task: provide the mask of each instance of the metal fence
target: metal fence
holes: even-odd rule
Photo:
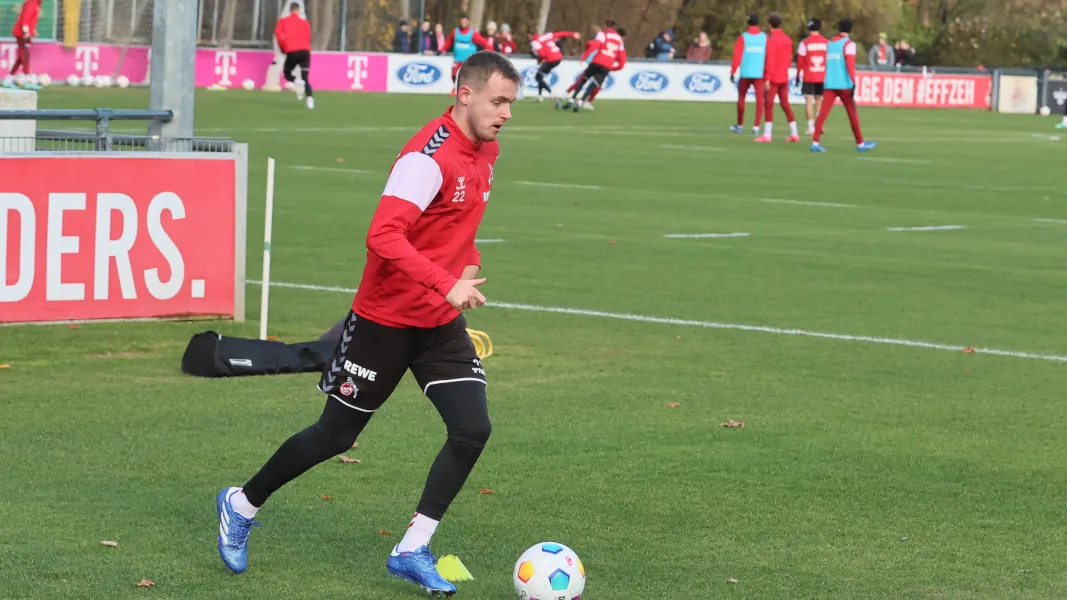
[[[64,110],[0,110],[0,120],[22,123],[31,122],[34,126],[33,136],[27,135],[0,137],[0,153],[65,152],[84,152],[89,151],[110,152],[133,151],[171,152],[234,152],[235,142],[227,138],[202,137],[184,138],[172,138],[148,135],[114,132],[111,128],[112,121],[168,122],[174,117],[171,110],[124,110],[103,108],[98,109]],[[48,129],[39,127],[41,123],[51,121],[95,121],[95,130]]]

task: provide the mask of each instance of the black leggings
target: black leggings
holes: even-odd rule
[[[313,92],[310,83],[310,52],[305,50],[301,50],[288,53],[283,64],[283,75],[287,81],[294,82],[295,78],[292,73],[296,66],[300,66],[301,70],[301,74],[304,84],[306,96],[312,96]]]
[[[475,381],[440,382],[430,386],[425,392],[440,414],[447,428],[446,441],[430,470],[417,512],[439,521],[463,486],[476,463],[491,433],[484,383]],[[290,437],[243,487],[250,504],[261,506],[272,493],[316,465],[350,449],[374,413],[353,409],[332,398],[328,398],[322,414],[316,423]]]

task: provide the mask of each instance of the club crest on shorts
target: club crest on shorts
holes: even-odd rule
[[[349,397],[356,395],[358,390],[354,383],[350,380],[341,384],[339,388],[339,392],[342,396]]]

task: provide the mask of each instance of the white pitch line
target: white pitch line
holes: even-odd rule
[[[923,159],[909,159],[885,157],[859,157],[859,160],[885,162],[891,163],[914,164],[926,165],[931,164],[931,161]]]
[[[1037,222],[1054,223],[1063,224],[1067,224],[1067,220],[1060,219],[1042,218],[1034,218],[1033,221]]]
[[[370,171],[359,169],[355,169],[335,167],[330,167],[306,165],[284,165],[287,167],[292,169],[312,171],[337,172],[344,173],[364,174],[370,173]]]
[[[503,239],[475,239],[475,243],[501,243],[506,241]]]
[[[897,232],[920,231],[937,231],[960,230],[965,229],[965,226],[957,225],[941,225],[937,226],[902,227],[897,227],[887,228],[887,231]]]
[[[719,147],[686,145],[663,144],[660,148],[691,151],[703,151],[722,152],[727,149]]]
[[[731,233],[712,233],[690,234],[665,234],[663,237],[673,239],[692,239],[715,238],[747,237],[752,234],[744,232],[733,232]]]
[[[550,187],[565,188],[580,189],[597,190],[603,189],[599,186],[574,184],[546,182],[523,181],[515,181],[514,183],[522,185]]]
[[[760,201],[769,203],[790,204],[810,206],[832,207],[845,208],[854,208],[856,205],[837,203],[792,200],[786,199],[780,199],[764,198]]]
[[[496,308],[603,318],[636,322],[716,329],[766,333],[780,335],[801,336],[840,341],[849,341],[959,352],[968,351],[976,354],[1061,362],[1067,363],[1067,356],[1016,351],[993,348],[975,348],[915,340],[832,333],[708,321],[690,320],[571,308],[500,302],[489,302],[484,306]],[[275,287],[354,294],[357,289],[283,282],[272,282],[270,286]],[[262,281],[246,280],[247,284],[262,285]]]

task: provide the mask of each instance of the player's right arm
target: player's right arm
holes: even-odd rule
[[[287,53],[285,39],[285,35],[284,28],[283,19],[279,19],[276,24],[274,34],[278,43],[279,48],[282,53]]]
[[[366,241],[367,249],[415,282],[444,296],[456,309],[463,310],[484,304],[485,300],[475,287],[485,280],[460,280],[419,253],[408,240],[408,232],[438,194],[444,179],[440,167],[432,157],[418,152],[409,152],[396,161],[391,172],[381,199],[372,219]]]
[[[731,77],[735,76],[740,66],[745,47],[744,42],[744,36],[739,36],[735,43],[731,65]]]

